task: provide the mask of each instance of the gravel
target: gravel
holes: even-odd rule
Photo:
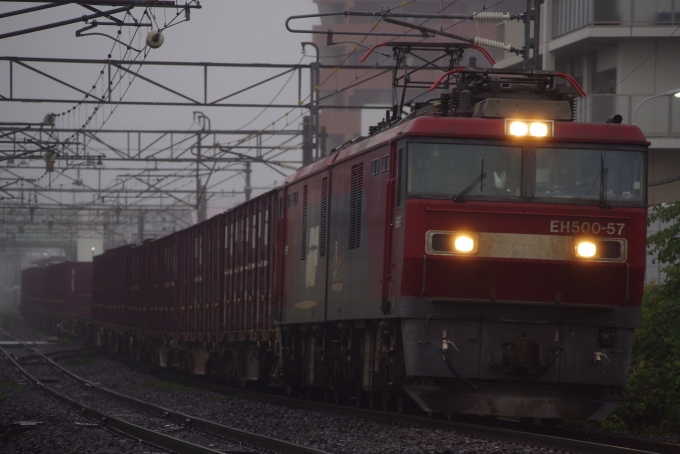
[[[335,414],[330,412],[303,410],[275,404],[244,399],[192,388],[165,381],[102,356],[93,357],[85,355],[80,358],[60,361],[62,365],[79,376],[117,392],[202,419],[307,446],[331,453],[390,453],[427,454],[556,453],[566,452],[502,441],[473,437],[450,431],[434,430]],[[135,452],[121,439],[103,438],[110,446],[98,451],[100,444],[87,445],[90,451],[80,449],[82,438],[98,429],[84,429],[74,424],[79,417],[57,405],[60,415],[50,419],[45,413],[20,418],[11,412],[11,408],[22,408],[23,403],[18,402],[10,407],[6,404],[19,398],[36,403],[25,403],[27,409],[47,410],[49,406],[39,404],[46,399],[37,392],[31,390],[23,392],[13,392],[10,398],[0,405],[0,433],[5,433],[8,420],[35,419],[45,421],[44,425],[24,434],[18,433],[0,441],[10,442],[11,452],[55,452],[50,450],[40,451],[40,446],[49,446],[49,440],[35,449],[28,447],[35,434],[40,434],[37,440],[59,439],[63,445],[57,452]],[[130,418],[136,418],[127,407],[117,407],[96,397],[85,397],[93,407],[115,414],[130,414]],[[23,339],[29,339],[30,330],[23,325],[12,329],[13,334]],[[82,387],[67,392],[82,393]],[[173,427],[168,426],[161,429],[172,432]],[[7,367],[3,364],[0,374],[4,374]],[[58,386],[71,386],[61,381]],[[72,431],[77,431],[78,436],[71,436]],[[77,345],[72,344],[64,347],[73,348]],[[0,395],[6,392],[0,388]]]

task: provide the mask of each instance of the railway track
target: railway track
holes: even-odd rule
[[[226,395],[246,398],[311,411],[323,411],[360,419],[388,422],[394,426],[406,428],[416,427],[426,429],[453,432],[483,440],[495,440],[527,446],[577,453],[680,453],[680,446],[649,441],[569,429],[558,427],[546,427],[539,425],[529,425],[510,420],[482,418],[463,418],[452,421],[388,412],[370,410],[348,406],[332,405],[316,401],[295,399],[279,395],[255,393],[227,387],[191,378],[165,370],[146,365],[117,355],[110,355],[116,360],[142,369],[156,377],[201,389]],[[165,409],[141,407],[148,413],[160,414],[165,421],[180,426],[184,423],[190,424],[195,431],[205,430],[203,424],[211,424],[205,421]],[[43,361],[35,356],[24,356],[32,362]],[[84,379],[81,384],[89,389],[93,384]],[[57,357],[66,358],[68,353],[51,353]],[[126,396],[120,396],[122,400],[132,399]],[[102,391],[114,395],[111,391]],[[308,450],[302,452],[320,452]],[[160,410],[169,414],[158,413]]]
[[[103,388],[72,373],[54,361],[54,358],[63,358],[75,355],[80,350],[58,351],[44,354],[10,336],[6,331],[0,330],[3,335],[18,342],[29,354],[18,357],[2,347],[0,351],[24,379],[34,387],[72,410],[92,420],[94,424],[118,435],[139,440],[151,447],[162,451],[195,454],[225,453],[234,454],[260,453],[309,454],[327,454],[322,451],[226,426],[177,412]]]
[[[129,366],[140,368],[151,374],[185,385],[226,395],[235,396],[308,410],[319,411],[328,411],[343,415],[389,422],[405,426],[415,426],[435,430],[452,431],[471,436],[486,439],[493,438],[501,441],[585,454],[642,454],[647,453],[680,454],[680,445],[666,443],[589,431],[558,427],[550,427],[537,424],[528,424],[508,419],[479,417],[460,415],[459,420],[450,420],[412,415],[395,412],[381,411],[293,398],[280,395],[246,391],[191,378],[174,372],[148,365],[117,355],[108,356]]]

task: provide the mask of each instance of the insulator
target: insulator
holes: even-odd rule
[[[508,52],[511,50],[511,45],[507,44],[497,41],[479,37],[474,37],[474,44],[478,45],[487,49],[499,51]]]
[[[472,19],[477,22],[501,22],[505,21],[510,20],[511,16],[509,13],[495,12],[487,11],[482,12],[477,12],[473,13]]]

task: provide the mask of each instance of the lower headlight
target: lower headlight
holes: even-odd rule
[[[479,244],[479,234],[467,232],[443,231],[429,231],[427,234],[426,250],[428,254],[441,255],[458,255],[462,256],[467,255],[471,256],[478,254]]]
[[[578,241],[576,244],[576,256],[583,258],[593,258],[597,253],[597,247],[595,243],[591,241]]]
[[[465,235],[460,235],[455,237],[454,242],[454,247],[455,251],[463,253],[469,253],[475,251],[475,242],[473,238],[469,236]]]

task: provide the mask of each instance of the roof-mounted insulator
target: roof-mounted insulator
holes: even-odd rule
[[[510,52],[512,48],[511,45],[507,44],[497,41],[479,37],[474,37],[474,44],[483,47],[487,49],[505,52]]]
[[[498,12],[485,11],[483,12],[477,12],[473,13],[472,19],[476,22],[492,22],[496,23],[510,20],[512,16],[508,13]]]

